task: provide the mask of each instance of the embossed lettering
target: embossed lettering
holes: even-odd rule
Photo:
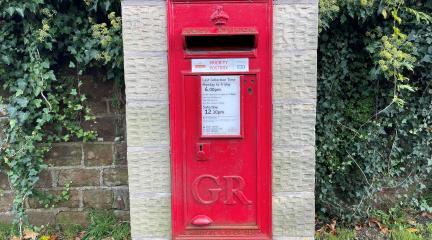
[[[211,175],[202,175],[197,178],[196,178],[192,184],[192,193],[195,199],[199,202],[206,205],[214,203],[219,199],[219,192],[223,191],[222,190],[220,187],[219,178]],[[199,186],[202,180],[207,178],[212,180],[215,184],[215,188],[211,188],[207,190],[212,194],[209,200],[206,200],[201,197],[199,193]]]
[[[240,201],[244,205],[249,205],[253,203],[245,195],[242,190],[245,186],[245,181],[242,177],[238,176],[223,176],[225,184],[223,188],[220,182],[220,177],[206,174],[198,177],[193,181],[192,186],[192,194],[196,201],[202,204],[206,204],[207,205],[212,204],[218,201],[220,197],[219,195],[221,191],[225,190],[225,198],[223,202],[228,205],[232,205],[238,203],[233,199],[235,198]],[[201,183],[204,179],[209,179],[214,185],[214,187],[207,189],[210,193],[210,199],[203,199],[199,192],[199,188]]]
[[[243,178],[239,176],[223,176],[226,181],[226,198],[224,202],[226,204],[234,204],[236,203],[233,198],[234,195],[238,198],[243,205],[248,205],[252,204],[252,202],[246,198],[246,197],[242,191],[241,191],[244,187],[245,186],[245,182]],[[235,179],[237,183],[238,181],[238,187],[234,188],[234,181]]]

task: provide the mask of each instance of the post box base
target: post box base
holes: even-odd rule
[[[178,236],[172,239],[177,240],[271,240],[271,237],[261,235],[249,236],[251,235],[235,236],[223,236],[219,235],[211,236],[193,236],[190,235],[186,236]]]

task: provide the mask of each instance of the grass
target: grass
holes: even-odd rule
[[[129,222],[120,220],[112,211],[102,210],[94,210],[89,213],[89,227],[73,224],[63,224],[54,226],[50,225],[47,225],[40,228],[36,227],[30,229],[38,234],[38,240],[47,240],[52,239],[51,236],[60,237],[57,239],[68,240],[74,240],[78,239],[83,240],[99,240],[103,239],[116,240],[130,240],[130,229]],[[0,240],[8,240],[13,236],[17,236],[19,235],[13,225],[9,224],[0,224]]]
[[[337,233],[338,234],[334,235],[327,233],[325,233],[321,235],[317,235],[316,238],[318,240],[351,240],[355,239],[355,232],[354,230],[342,229],[337,229]]]
[[[403,230],[396,230],[392,231],[390,235],[392,237],[389,239],[394,240],[425,240],[425,238],[422,238],[424,237],[415,233],[410,232],[406,229],[401,229]]]
[[[10,237],[12,229],[12,225],[6,224],[0,224],[0,239],[8,239]]]
[[[130,239],[130,227],[128,222],[124,222],[119,220],[112,212],[101,210],[96,210],[89,213],[90,223],[82,240],[102,239],[110,236],[114,240],[126,240]]]
[[[374,239],[376,238],[390,240],[432,240],[432,219],[430,218],[430,214],[424,213],[420,213],[409,208],[405,209],[401,207],[394,207],[386,211],[380,210],[374,210],[370,219],[366,223],[361,224],[358,232],[353,229],[345,228],[337,225],[336,234],[334,235],[328,232],[332,229],[325,228],[326,233],[321,231],[316,235],[316,240],[353,240],[357,238],[363,239],[367,238]]]

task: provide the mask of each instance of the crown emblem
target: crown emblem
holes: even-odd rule
[[[216,9],[210,17],[212,22],[217,26],[225,25],[227,22],[229,18],[229,15],[225,12],[223,11],[223,7],[221,6],[217,6]]]

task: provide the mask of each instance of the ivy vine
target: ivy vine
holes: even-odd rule
[[[330,217],[349,222],[369,216],[374,208],[388,208],[400,204],[416,208],[423,211],[431,211],[432,202],[427,198],[427,194],[431,194],[432,154],[432,70],[432,1],[406,0],[320,0],[319,74],[318,85],[317,147],[317,211],[319,218],[327,222]]]
[[[123,80],[121,30],[121,20],[119,15],[120,1],[98,0],[2,0],[0,4],[0,72],[0,82],[7,96],[3,101],[9,119],[3,133],[0,145],[0,171],[6,173],[15,196],[13,204],[13,211],[20,226],[26,223],[25,203],[28,198],[38,195],[34,187],[39,178],[39,173],[47,167],[43,160],[44,155],[52,142],[78,140],[89,141],[97,137],[94,131],[84,130],[81,126],[82,122],[93,118],[89,108],[85,104],[86,96],[79,91],[83,83],[82,75],[90,69],[97,69],[121,87]]]

